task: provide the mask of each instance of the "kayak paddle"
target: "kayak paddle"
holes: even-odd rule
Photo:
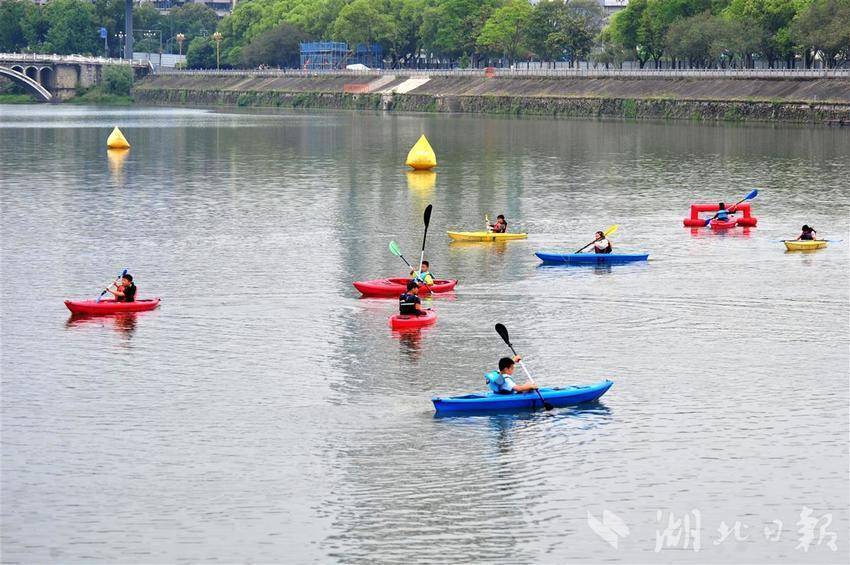
[[[618,225],[614,225],[605,230],[604,234],[606,238],[614,233],[618,230],[619,226]],[[596,240],[594,240],[581,248],[574,253],[580,253],[589,246],[594,244]]]
[[[421,255],[420,260],[419,270],[418,271],[421,277],[422,262],[424,261],[425,246],[427,235],[432,209],[432,205],[429,203],[424,212],[424,217],[423,215],[425,229],[424,230]],[[424,277],[422,280],[424,281]]]
[[[515,356],[518,356],[514,348],[509,339],[508,329],[502,323],[497,323],[495,326],[496,331],[508,346]],[[545,410],[552,410],[553,406],[545,400],[539,390],[540,389],[534,389],[539,397]],[[536,384],[530,373],[520,358],[519,363],[525,373],[527,378],[532,384]]]
[[[99,303],[103,297],[106,293],[108,288],[112,286],[114,284],[119,280],[123,278],[123,276],[127,274],[128,270],[128,269],[125,268],[115,281],[114,281],[107,286],[107,289],[104,289],[96,300],[96,303]]]
[[[746,201],[754,199],[758,194],[758,190],[754,189],[749,193],[741,200],[735,204],[731,207],[727,209],[728,212],[733,213],[738,205]],[[717,218],[718,214],[716,214],[705,221],[705,227],[709,226],[711,221]]]
[[[398,244],[394,240],[389,243],[389,249],[392,254],[396,256],[401,258],[408,267],[413,271],[414,271],[413,267],[410,264],[404,257]],[[427,288],[431,290],[430,286],[422,280],[422,284]]]

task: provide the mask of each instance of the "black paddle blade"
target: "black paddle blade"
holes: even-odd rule
[[[510,345],[509,335],[506,327],[502,323],[498,323],[494,325],[496,331],[500,336],[506,344]]]
[[[424,212],[424,225],[427,227],[429,224],[432,211],[432,206],[430,203],[426,208]]]

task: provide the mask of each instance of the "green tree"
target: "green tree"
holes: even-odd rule
[[[569,47],[576,62],[588,59],[596,41],[604,25],[605,15],[599,3],[595,0],[571,0],[567,6],[569,22],[571,29],[571,38]]]
[[[130,96],[133,82],[133,71],[129,66],[123,65],[108,65],[103,68],[102,77],[103,88],[107,93],[112,94],[126,96]]]
[[[669,54],[673,57],[688,62],[689,67],[709,68],[713,67],[715,59],[719,56],[718,45],[722,45],[722,37],[724,33],[724,21],[720,18],[707,11],[700,14],[674,21],[669,27],[666,36],[666,42]]]
[[[470,60],[472,65],[477,67],[480,54],[477,45],[477,39],[486,21],[492,13],[502,2],[498,0],[441,0],[426,7],[420,32],[425,47],[429,52],[438,56],[456,60],[465,54]]]
[[[843,64],[850,59],[850,0],[814,0],[811,4],[803,8],[795,17],[792,23],[791,33],[796,43],[802,46],[806,56],[807,68],[815,56],[819,56],[827,68],[834,68]]]
[[[16,52],[24,50],[28,45],[27,35],[25,29],[25,22],[32,17],[32,12],[39,10],[38,6],[27,0],[7,0],[0,4],[0,52]]]
[[[629,58],[629,54],[619,43],[612,41],[610,27],[607,27],[601,31],[597,39],[596,45],[591,54],[591,58],[595,66],[601,64],[607,69],[611,66],[618,68],[622,68],[623,63]]]
[[[186,54],[187,67],[194,69],[214,69],[216,66],[216,50],[211,39],[203,37],[195,37],[189,44]]]
[[[334,38],[348,42],[351,48],[358,44],[379,45],[385,50],[389,51],[389,46],[395,43],[396,36],[399,31],[398,27],[390,14],[385,11],[388,7],[388,3],[383,0],[353,0],[351,3],[342,8],[334,24]],[[370,53],[370,67],[375,63],[371,61],[371,50]]]
[[[98,49],[98,31],[99,27],[95,19],[94,7],[90,1],[80,0],[55,0],[46,5],[44,12],[48,27],[43,48],[48,52],[59,54],[94,54]]]
[[[495,10],[485,23],[477,40],[477,45],[481,50],[505,56],[509,65],[513,64],[519,54],[525,40],[529,21],[532,13],[532,8],[528,0],[511,0],[503,6]]]
[[[729,20],[743,24],[749,35],[754,38],[755,52],[767,61],[769,66],[773,68],[777,61],[784,60],[789,64],[793,63],[794,52],[791,40],[790,25],[797,11],[795,0],[732,0],[723,11],[723,16]]]
[[[569,29],[567,8],[563,0],[542,0],[534,6],[528,24],[527,39],[529,48],[543,61],[550,61],[554,62],[563,59],[569,45]]]
[[[205,31],[207,35],[211,35],[216,29],[219,19],[214,10],[204,4],[190,3],[186,3],[170,12],[163,24],[169,31],[169,37],[181,32],[190,40],[198,36],[203,36]]]
[[[259,35],[241,50],[242,62],[246,67],[256,67],[263,65],[285,68],[299,67],[300,58],[300,42],[306,40],[308,36],[304,31],[288,23],[283,23],[278,26]]]
[[[534,7],[528,25],[528,45],[544,61],[568,60],[576,64],[581,60],[587,60],[597,37],[601,31],[605,16],[596,0],[543,0]]]

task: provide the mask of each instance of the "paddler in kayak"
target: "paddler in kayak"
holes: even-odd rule
[[[129,274],[124,274],[121,280],[121,284],[116,286],[116,290],[114,291],[110,288],[105,289],[112,294],[117,302],[134,302],[137,288],[133,282],[133,277]]]
[[[607,254],[611,253],[613,249],[610,241],[606,238],[605,233],[601,231],[597,231],[595,235],[594,248],[594,252],[598,254]]]
[[[488,230],[492,233],[507,233],[507,223],[504,215],[497,215],[497,221],[493,224],[488,226]]]
[[[730,211],[726,210],[725,203],[721,202],[718,206],[718,211],[713,218],[726,223],[729,219]],[[730,213],[734,215],[734,211]]]
[[[520,385],[516,384],[512,377],[515,367],[515,363],[522,359],[518,356],[512,358],[506,357],[501,358],[499,362],[499,370],[490,372],[485,374],[485,379],[488,386],[493,393],[498,394],[510,394],[530,391],[538,388],[536,384],[531,382]]]
[[[416,282],[417,281],[423,282],[427,285],[434,285],[434,278],[430,272],[430,265],[427,260],[423,260],[421,264],[419,272],[411,270],[410,276],[414,278]]]
[[[802,233],[795,239],[800,240],[808,241],[817,240],[816,236],[817,232],[811,227],[807,225],[802,225]]]
[[[399,300],[399,315],[416,316],[421,316],[427,313],[422,309],[421,300],[418,296],[418,292],[419,286],[416,281],[411,281],[407,283],[406,292],[400,295]]]

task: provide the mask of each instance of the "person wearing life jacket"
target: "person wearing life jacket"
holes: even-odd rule
[[[610,242],[602,231],[597,231],[595,235],[594,252],[598,254],[607,254],[612,252],[613,248]]]
[[[729,220],[729,211],[725,208],[725,203],[720,202],[718,212],[713,217],[719,221],[725,222]]]
[[[405,315],[418,316],[425,315],[425,311],[422,309],[421,300],[418,296],[418,292],[419,286],[416,281],[411,281],[407,283],[406,292],[400,295],[399,300],[399,315]]]
[[[495,224],[489,225],[489,231],[493,233],[507,233],[507,223],[504,215],[498,215]]]
[[[135,296],[137,289],[133,281],[133,277],[129,274],[124,274],[121,280],[121,284],[116,286],[116,291],[109,288],[105,289],[112,294],[117,302],[134,302]]]
[[[499,370],[490,372],[485,374],[485,380],[491,392],[498,394],[509,394],[527,392],[538,388],[536,384],[531,382],[519,385],[515,383],[512,377],[515,367],[515,363],[522,359],[518,356],[512,358],[506,357],[501,358],[499,362]]]
[[[434,285],[434,278],[429,271],[430,265],[427,260],[423,260],[420,267],[420,271],[411,271],[410,275],[416,281],[424,282],[424,284],[429,285]]]
[[[807,225],[802,225],[802,233],[798,236],[797,240],[817,240],[816,236],[817,232],[811,227]]]

